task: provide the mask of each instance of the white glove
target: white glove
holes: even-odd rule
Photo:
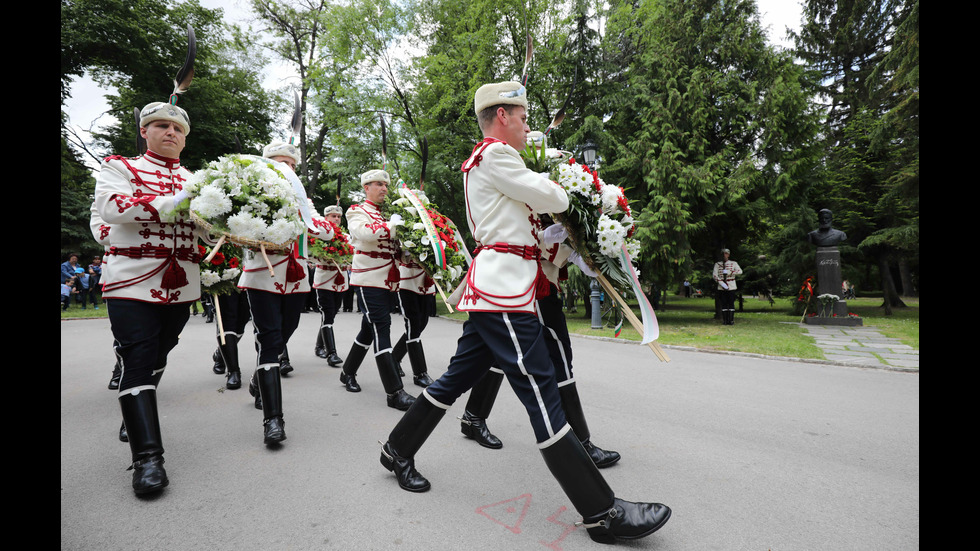
[[[189,193],[185,190],[178,191],[173,197],[174,203],[175,208],[183,201],[189,197]]]
[[[568,237],[568,233],[565,227],[561,224],[553,224],[542,231],[541,236],[542,243],[561,243]]]
[[[584,274],[590,277],[596,277],[597,275],[586,263],[577,252],[573,251],[569,254],[568,260],[570,261],[580,268]]]
[[[405,224],[402,217],[396,213],[391,215],[388,223],[389,227],[397,226]]]

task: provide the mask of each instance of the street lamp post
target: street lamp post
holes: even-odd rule
[[[600,285],[596,279],[592,278],[590,285],[591,292],[590,296],[591,302],[591,329],[600,329],[602,326],[601,318]],[[589,168],[593,168],[596,162],[597,152],[597,146],[592,140],[581,146],[582,157],[585,163]]]

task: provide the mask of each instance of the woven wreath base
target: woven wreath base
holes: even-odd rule
[[[268,252],[287,254],[291,251],[292,245],[292,240],[282,244],[277,244],[265,241],[255,240],[236,236],[225,231],[215,229],[213,225],[204,220],[198,215],[194,211],[190,211],[190,216],[194,223],[202,227],[211,235],[216,237],[225,236],[226,240],[240,246],[256,249],[264,248]]]

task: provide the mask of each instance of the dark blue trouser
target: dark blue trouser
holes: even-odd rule
[[[553,367],[540,322],[533,313],[470,312],[468,321],[464,322],[462,335],[458,340],[457,349],[445,373],[423,391],[432,398],[447,407],[452,405],[463,393],[472,388],[493,364],[502,369],[515,392],[527,411],[536,439],[539,444],[556,436],[566,423]]]
[[[361,328],[355,339],[357,343],[365,347],[374,344],[374,351],[376,355],[392,348],[390,337],[392,292],[386,289],[370,287],[352,286],[356,294],[359,308],[363,313]]]
[[[257,366],[279,365],[279,357],[283,352],[290,337],[298,326],[307,298],[307,293],[282,294],[250,289],[246,289],[258,350]]]
[[[157,304],[133,300],[109,298],[107,309],[114,338],[116,352],[121,361],[122,373],[119,389],[120,393],[136,387],[155,385],[166,366],[168,353],[177,345],[179,335],[190,316],[189,304]]]
[[[557,287],[552,285],[550,295],[537,299],[538,320],[544,326],[543,330],[551,359],[555,372],[557,383],[561,386],[565,381],[573,380],[572,367],[572,352],[571,343],[564,314],[563,314],[561,301],[557,293]]]

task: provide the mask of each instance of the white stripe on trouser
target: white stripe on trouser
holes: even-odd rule
[[[365,311],[364,315],[368,320],[374,334],[373,342],[373,346],[375,350],[374,354],[376,357],[386,352],[392,351],[390,347],[384,350],[377,350],[379,341],[377,326],[374,322],[371,321],[372,317],[370,313],[369,307],[363,293],[363,288],[358,287],[358,293],[360,293],[361,303],[364,305]]]
[[[402,313],[405,323],[406,330],[405,333],[406,339],[406,343],[413,342],[418,342],[421,340],[420,336],[417,338],[411,338],[412,334],[412,326],[410,317],[406,314],[406,310],[403,302],[401,296],[400,292],[397,292],[396,295],[398,299],[399,307]]]
[[[554,436],[555,432],[542,397],[540,391],[539,387],[533,376],[527,372],[523,362],[523,352],[521,348],[520,343],[512,327],[508,314],[504,311],[501,315],[510,335],[517,354],[517,365],[522,374],[526,376],[534,393],[545,426],[548,432],[549,436]]]
[[[555,342],[559,350],[561,358],[562,364],[566,380],[572,377],[564,346],[562,342],[558,337],[556,331],[546,324],[540,309],[536,309],[536,314],[539,321],[544,328]]]

